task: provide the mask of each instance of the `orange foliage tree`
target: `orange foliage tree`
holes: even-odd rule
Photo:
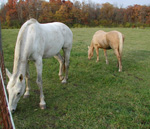
[[[48,2],[41,0],[8,0],[7,4],[1,9],[0,10],[0,19],[2,23],[2,27],[19,27],[27,20],[31,18],[35,18],[36,19],[40,22],[45,23],[57,21],[58,22],[62,22],[68,25],[73,26],[100,26],[122,26],[129,27],[134,25],[135,26],[150,26],[150,6],[143,6],[139,5],[129,6],[126,8],[119,8],[109,3],[100,4],[96,4],[91,2],[88,3],[76,1],[74,0],[74,3],[68,0],[49,0]]]

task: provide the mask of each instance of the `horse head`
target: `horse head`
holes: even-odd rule
[[[17,104],[23,94],[24,94],[25,90],[25,79],[24,79],[22,74],[18,74],[18,76],[16,75],[11,74],[6,68],[6,73],[9,79],[9,81],[7,87],[8,92],[9,96],[9,106],[12,113],[16,110]]]
[[[93,54],[93,52],[91,48],[90,47],[89,45],[88,48],[88,59],[90,60],[92,58]]]

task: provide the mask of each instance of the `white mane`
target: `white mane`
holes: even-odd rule
[[[24,36],[25,38],[26,33],[24,33],[30,25],[35,23],[38,22],[34,19],[31,19],[29,20],[23,24],[20,30],[19,31],[17,39],[15,48],[14,61],[14,66],[13,73],[16,73],[18,68],[18,65],[20,60],[21,54],[20,49],[21,51],[22,43],[23,43],[22,40]]]

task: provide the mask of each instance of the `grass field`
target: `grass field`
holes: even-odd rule
[[[43,87],[48,109],[42,111],[39,107],[39,92],[38,87],[35,82],[36,78],[36,70],[33,62],[30,63],[30,74],[31,96],[26,99],[21,98],[18,104],[17,110],[13,116],[15,124],[17,129],[40,129],[63,128],[67,129],[72,128],[77,129],[82,128],[86,129],[125,128],[132,128],[130,129],[139,128],[150,128],[150,28],[143,29],[117,28],[74,28],[72,29],[74,36],[73,47],[71,53],[69,75],[69,79],[67,84],[61,84],[58,77],[58,73],[59,63],[54,58],[43,60]],[[123,72],[119,73],[116,66],[117,62],[117,59],[112,50],[107,51],[108,55],[109,65],[106,65],[103,50],[100,50],[100,60],[97,64],[95,51],[93,59],[89,61],[87,57],[87,46],[89,45],[93,35],[99,29],[105,30],[106,31],[117,30],[121,32],[125,35],[125,39],[122,62],[123,68]],[[12,72],[14,50],[18,29],[9,29],[7,30],[2,30],[3,49],[4,53],[5,65]]]

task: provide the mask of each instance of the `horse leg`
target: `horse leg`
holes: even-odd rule
[[[39,104],[41,109],[45,109],[46,108],[46,104],[44,100],[43,88],[42,81],[42,68],[43,66],[42,61],[42,57],[39,57],[36,61],[35,63],[37,72],[37,78],[36,82],[39,87],[40,91],[40,104]]]
[[[62,83],[66,83],[68,78],[68,74],[69,64],[70,53],[70,49],[65,48],[64,50],[63,48],[64,53],[65,67],[65,75],[63,81],[62,79]]]
[[[59,71],[59,75],[58,73],[60,80],[63,80],[64,77],[62,75],[64,63],[64,60],[60,54],[59,52],[58,54],[54,56],[55,58],[56,59],[57,59],[60,64]]]
[[[99,48],[97,47],[94,49],[96,50],[97,58],[96,62],[100,61],[99,60]]]
[[[106,60],[106,64],[109,64],[107,56],[107,52],[105,48],[104,50],[104,55]]]
[[[118,50],[119,49],[115,49],[114,51],[117,57],[119,66],[119,72],[123,71],[122,70],[122,68],[121,57]]]
[[[29,77],[29,64],[27,62],[27,66],[26,77],[26,91],[24,95],[24,98],[28,98],[30,94],[29,92],[30,88],[28,81]]]

